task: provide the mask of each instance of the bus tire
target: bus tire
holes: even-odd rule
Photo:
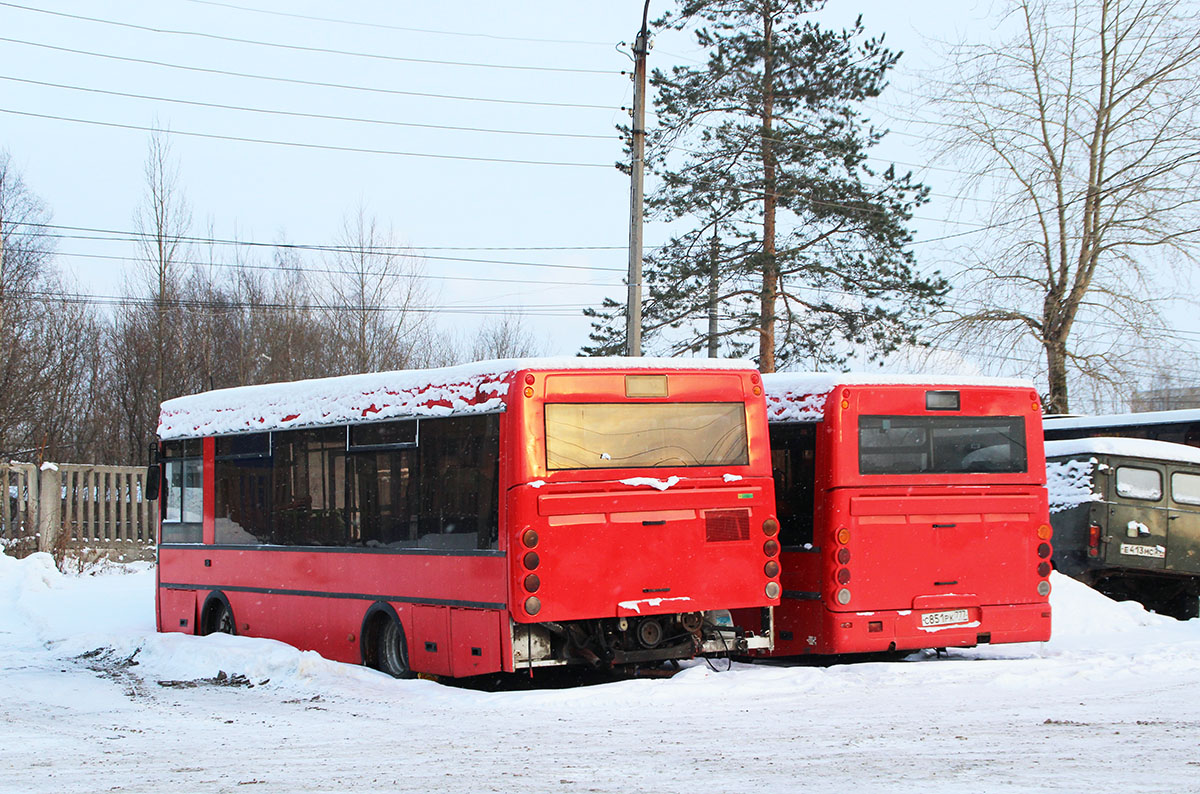
[[[364,664],[389,675],[395,678],[406,679],[415,677],[410,665],[405,631],[399,618],[390,606],[377,604],[369,610],[364,622],[364,628],[362,634],[362,652]]]
[[[201,630],[202,635],[221,633],[236,635],[236,623],[231,606],[223,593],[217,592],[209,596],[202,611]]]

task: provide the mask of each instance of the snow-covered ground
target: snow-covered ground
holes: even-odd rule
[[[63,576],[44,554],[18,561],[0,554],[0,792],[320,792],[369,791],[476,792],[923,792],[1186,792],[1200,790],[1200,619],[1184,623],[1146,613],[1136,603],[1117,604],[1055,573],[1055,638],[1046,644],[987,647],[901,662],[812,667],[738,664],[719,674],[698,662],[669,680],[636,680],[567,689],[483,693],[419,680],[401,681],[269,641],[244,637],[160,635],[153,631],[153,571],[147,567],[92,576]]]

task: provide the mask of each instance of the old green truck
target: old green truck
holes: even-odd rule
[[[1200,448],[1151,440],[1100,437],[1046,442],[1047,476],[1056,569],[1084,582],[1113,599],[1138,601],[1150,610],[1183,620],[1200,616]]]

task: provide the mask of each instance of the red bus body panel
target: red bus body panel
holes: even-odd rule
[[[750,370],[634,369],[638,373],[662,371],[670,381],[670,398],[644,401],[745,402],[749,465],[689,468],[546,470],[544,406],[545,402],[626,402],[625,369],[580,369],[512,371],[499,391],[504,395],[500,419],[498,549],[457,551],[417,549],[400,550],[214,545],[214,437],[203,437],[203,544],[160,544],[156,602],[158,630],[199,633],[202,606],[216,593],[229,601],[238,633],[276,639],[339,661],[362,663],[361,634],[367,612],[374,604],[389,604],[403,625],[413,671],[452,677],[513,670],[512,623],[576,620],[778,605],[764,593],[767,584],[780,579],[765,574],[764,522],[775,515],[764,400],[758,374]],[[527,528],[537,531],[540,612],[533,616],[525,610],[527,566],[522,537]],[[712,510],[745,513],[748,529],[745,538],[709,537],[705,515]],[[665,487],[619,481],[648,478]]]
[[[753,393],[757,378],[737,372],[671,373],[671,398],[680,402],[730,401],[731,394],[746,402],[749,466],[638,470],[606,469],[551,471],[545,465],[545,429],[541,407],[547,402],[605,402],[625,393],[622,373],[518,373],[518,384],[528,383],[534,394],[510,405],[506,417],[512,437],[522,439],[532,453],[512,456],[508,496],[511,580],[514,621],[533,622],[770,606],[779,600],[767,598],[763,522],[775,514],[764,401]],[[710,541],[706,536],[705,512],[715,510],[747,512],[749,531],[744,539]],[[527,596],[522,583],[533,569],[540,579],[541,610],[532,617],[517,602]],[[538,532],[538,568],[527,569],[521,537],[528,528]],[[662,490],[646,483],[621,483],[634,477],[657,480]],[[681,477],[677,484],[667,484],[672,475]]]
[[[1038,529],[1049,526],[1041,424],[1034,393],[1028,388],[993,386],[939,386],[935,384],[838,385],[828,396],[816,430],[813,524],[813,541],[808,548],[785,547],[782,557],[784,598],[776,614],[775,655],[866,653],[1009,642],[1045,641],[1050,637],[1051,612],[1047,596],[1038,595],[1041,544]],[[860,474],[857,421],[861,415],[926,416],[925,392],[932,389],[952,389],[960,393],[960,410],[936,412],[952,416],[1024,416],[1027,471],[1018,473]],[[922,614],[964,609],[966,618],[949,625],[922,626]],[[839,543],[838,530],[848,530],[848,541]],[[843,605],[836,596],[844,589],[850,596]]]

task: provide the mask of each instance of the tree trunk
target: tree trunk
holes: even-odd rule
[[[1066,350],[1066,338],[1060,339],[1045,339],[1044,346],[1046,354],[1049,389],[1045,407],[1047,414],[1065,414],[1069,412],[1068,390],[1066,364],[1067,359]]]
[[[710,263],[708,305],[708,335],[707,346],[709,358],[719,358],[719,317],[718,313],[719,299],[719,240],[716,234],[714,233],[710,249]]]
[[[775,372],[775,313],[778,290],[778,266],[775,243],[776,227],[776,167],[771,138],[774,100],[773,91],[773,21],[771,0],[763,0],[762,8],[764,45],[763,100],[761,141],[764,181],[762,284],[760,296],[760,328],[759,369],[765,373]]]

